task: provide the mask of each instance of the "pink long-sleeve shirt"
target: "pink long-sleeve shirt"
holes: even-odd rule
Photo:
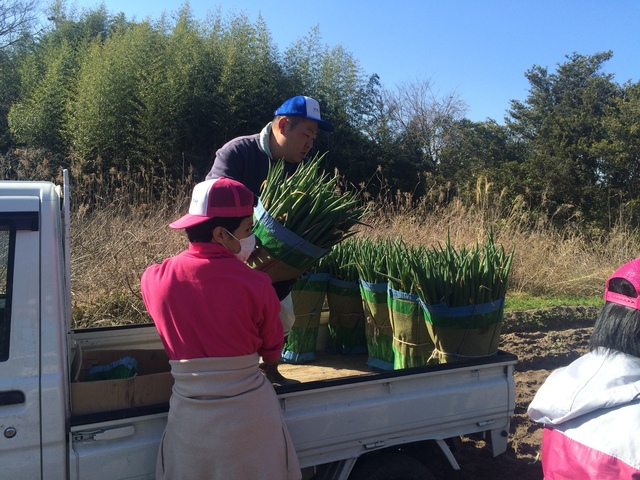
[[[170,359],[175,360],[210,357],[230,357],[257,353],[270,363],[280,358],[283,341],[283,327],[279,318],[280,304],[267,274],[252,269],[237,259],[226,247],[212,243],[190,243],[188,250],[147,268],[141,279],[141,291],[145,305],[154,322]]]

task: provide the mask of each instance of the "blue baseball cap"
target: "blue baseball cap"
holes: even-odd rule
[[[321,119],[320,108],[319,103],[313,98],[305,96],[296,96],[287,100],[274,112],[274,116],[298,116],[317,121],[320,129],[329,132],[333,132],[335,128],[333,124]]]

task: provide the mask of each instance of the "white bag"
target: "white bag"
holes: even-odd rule
[[[283,325],[284,334],[285,338],[290,332],[292,327],[295,322],[295,315],[293,305],[292,296],[290,292],[280,303],[281,305],[280,318]]]

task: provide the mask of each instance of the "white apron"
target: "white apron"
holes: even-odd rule
[[[190,479],[249,480],[300,480],[301,473],[296,454],[287,430],[275,391],[258,369],[259,355],[252,354],[244,356],[194,359],[170,362],[175,381],[171,398],[167,424],[161,442],[157,461],[156,478],[164,480]]]

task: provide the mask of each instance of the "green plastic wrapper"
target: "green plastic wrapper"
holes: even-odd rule
[[[345,354],[360,354],[367,353],[367,346],[365,332],[365,318],[361,296],[357,281],[345,281],[330,276],[327,291],[327,301],[329,308],[329,325],[330,339],[328,350],[334,352]]]
[[[308,242],[282,225],[267,212],[259,201],[255,211],[255,218],[254,232],[260,246],[249,258],[248,263],[251,267],[264,272],[270,276],[273,282],[287,281],[299,278],[302,274],[318,262],[324,256],[331,250],[319,247]]]
[[[366,322],[365,333],[369,357],[367,363],[370,368],[378,370],[394,370],[393,334],[387,302],[387,293],[388,285],[386,282],[374,283],[370,283],[360,279],[359,282],[364,311]]]
[[[295,321],[285,343],[282,354],[282,361],[286,363],[292,363],[296,364],[310,362],[316,360],[316,350],[321,314],[326,294],[329,277],[329,273],[312,273],[303,276],[295,283],[291,292],[295,317]]]
[[[417,294],[403,292],[389,288],[387,298],[393,334],[394,370],[427,365],[438,362],[432,358],[435,346],[424,320]]]
[[[466,360],[472,358],[496,355],[498,349],[503,318],[504,297],[493,302],[459,307],[449,307],[445,305],[429,305],[420,300],[421,307],[423,312],[426,325],[434,341],[439,363],[448,363]]]

